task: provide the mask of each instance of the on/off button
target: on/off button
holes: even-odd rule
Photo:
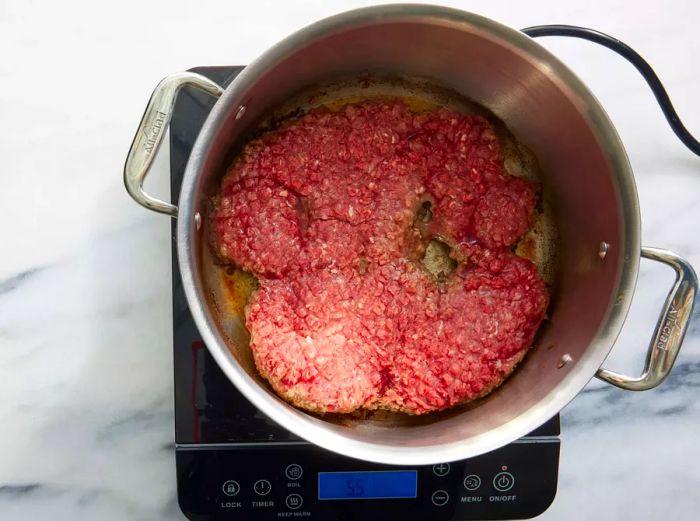
[[[502,492],[506,492],[510,490],[514,485],[515,480],[513,475],[508,472],[500,472],[494,476],[493,481],[493,485],[496,490]]]

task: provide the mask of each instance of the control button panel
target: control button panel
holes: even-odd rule
[[[180,445],[176,450],[180,506],[189,518],[206,520],[241,519],[248,521],[279,521],[285,518],[335,519],[369,521],[396,519],[403,521],[455,521],[520,519],[533,517],[543,512],[553,500],[557,485],[559,441],[553,437],[551,441],[519,442],[470,460],[422,466],[391,466],[351,459],[305,444],[217,449],[204,449],[200,446],[189,450]],[[376,472],[408,473],[413,477],[411,494],[401,495],[387,489],[387,483],[397,486],[406,480],[389,480]],[[333,493],[322,494],[319,479],[333,474]]]

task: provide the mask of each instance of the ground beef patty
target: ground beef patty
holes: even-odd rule
[[[260,289],[253,296],[247,311],[247,326],[251,333],[251,346],[257,367],[280,395],[301,407],[320,412],[351,412],[376,399],[381,387],[381,367],[395,338],[383,338],[379,331],[374,331],[363,320],[362,307],[367,305],[362,286],[366,285],[365,279],[353,267],[343,270],[324,270],[300,272],[296,277],[262,281]]]
[[[232,263],[256,275],[261,287],[251,298],[245,315],[257,368],[281,396],[308,411],[349,413],[361,408],[397,410],[417,414],[444,409],[483,395],[501,383],[526,352],[545,314],[548,299],[545,285],[533,264],[509,251],[529,227],[537,198],[536,187],[505,172],[498,140],[490,123],[482,116],[466,115],[440,109],[414,115],[399,101],[351,104],[337,112],[318,108],[249,143],[226,173],[212,213],[213,247],[223,262]],[[460,264],[450,277],[438,280],[422,267],[421,260],[428,242],[436,237],[453,247],[452,256]]]
[[[416,233],[411,227],[424,189],[420,167],[398,150],[410,128],[412,116],[402,104],[369,104],[349,106],[341,114],[319,109],[249,144],[224,178],[214,214],[215,247],[220,257],[258,275],[281,277],[308,270],[356,265],[361,258],[371,262],[385,263],[404,256]]]
[[[501,253],[483,260],[476,266],[460,266],[445,289],[440,292],[436,307],[417,302],[410,320],[405,324],[401,341],[394,353],[392,364],[394,384],[382,403],[387,408],[417,413],[439,410],[482,396],[501,383],[511,372],[524,355],[543,317],[547,304],[547,295],[544,283],[533,264],[510,253]]]

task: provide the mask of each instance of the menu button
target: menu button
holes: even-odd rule
[[[472,474],[467,476],[466,476],[463,483],[466,490],[471,491],[476,491],[481,485],[481,479],[478,475]]]

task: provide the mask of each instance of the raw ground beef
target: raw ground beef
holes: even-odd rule
[[[381,384],[381,366],[387,355],[386,349],[393,339],[385,339],[376,331],[371,330],[358,312],[362,303],[364,279],[354,268],[301,272],[297,277],[264,281],[250,302],[247,315],[247,325],[251,332],[251,346],[257,366],[279,394],[301,407],[317,411],[350,412],[375,399]]]
[[[405,325],[403,341],[394,352],[393,365],[394,385],[386,403],[387,407],[417,413],[439,410],[482,396],[499,384],[507,377],[524,355],[542,319],[547,303],[546,287],[533,264],[510,253],[500,253],[497,258],[473,267],[460,267],[454,274],[446,289],[440,293],[436,310],[432,305],[415,307],[413,316]]]
[[[352,104],[337,112],[318,108],[248,144],[224,177],[212,217],[213,245],[220,258],[258,276],[260,286],[247,307],[246,324],[251,334],[251,347],[258,369],[280,395],[300,407],[319,412],[351,412],[361,408],[397,410],[417,414],[444,409],[483,395],[501,383],[525,354],[544,316],[548,301],[546,287],[533,264],[510,251],[530,225],[537,199],[536,187],[505,172],[498,140],[491,124],[481,116],[460,114],[441,109],[414,115],[399,101]],[[420,263],[427,244],[434,237],[453,247],[452,257],[461,263],[447,280],[436,280]],[[427,219],[416,218],[427,203],[431,211]]]
[[[369,262],[384,263],[403,256],[415,233],[411,226],[424,189],[419,170],[407,156],[398,153],[398,148],[412,123],[412,116],[402,104],[349,105],[342,114],[316,109],[298,121],[265,136],[253,144],[232,167],[224,179],[214,218],[214,230],[216,249],[221,257],[257,274],[281,277],[302,271],[354,264],[363,256]]]

